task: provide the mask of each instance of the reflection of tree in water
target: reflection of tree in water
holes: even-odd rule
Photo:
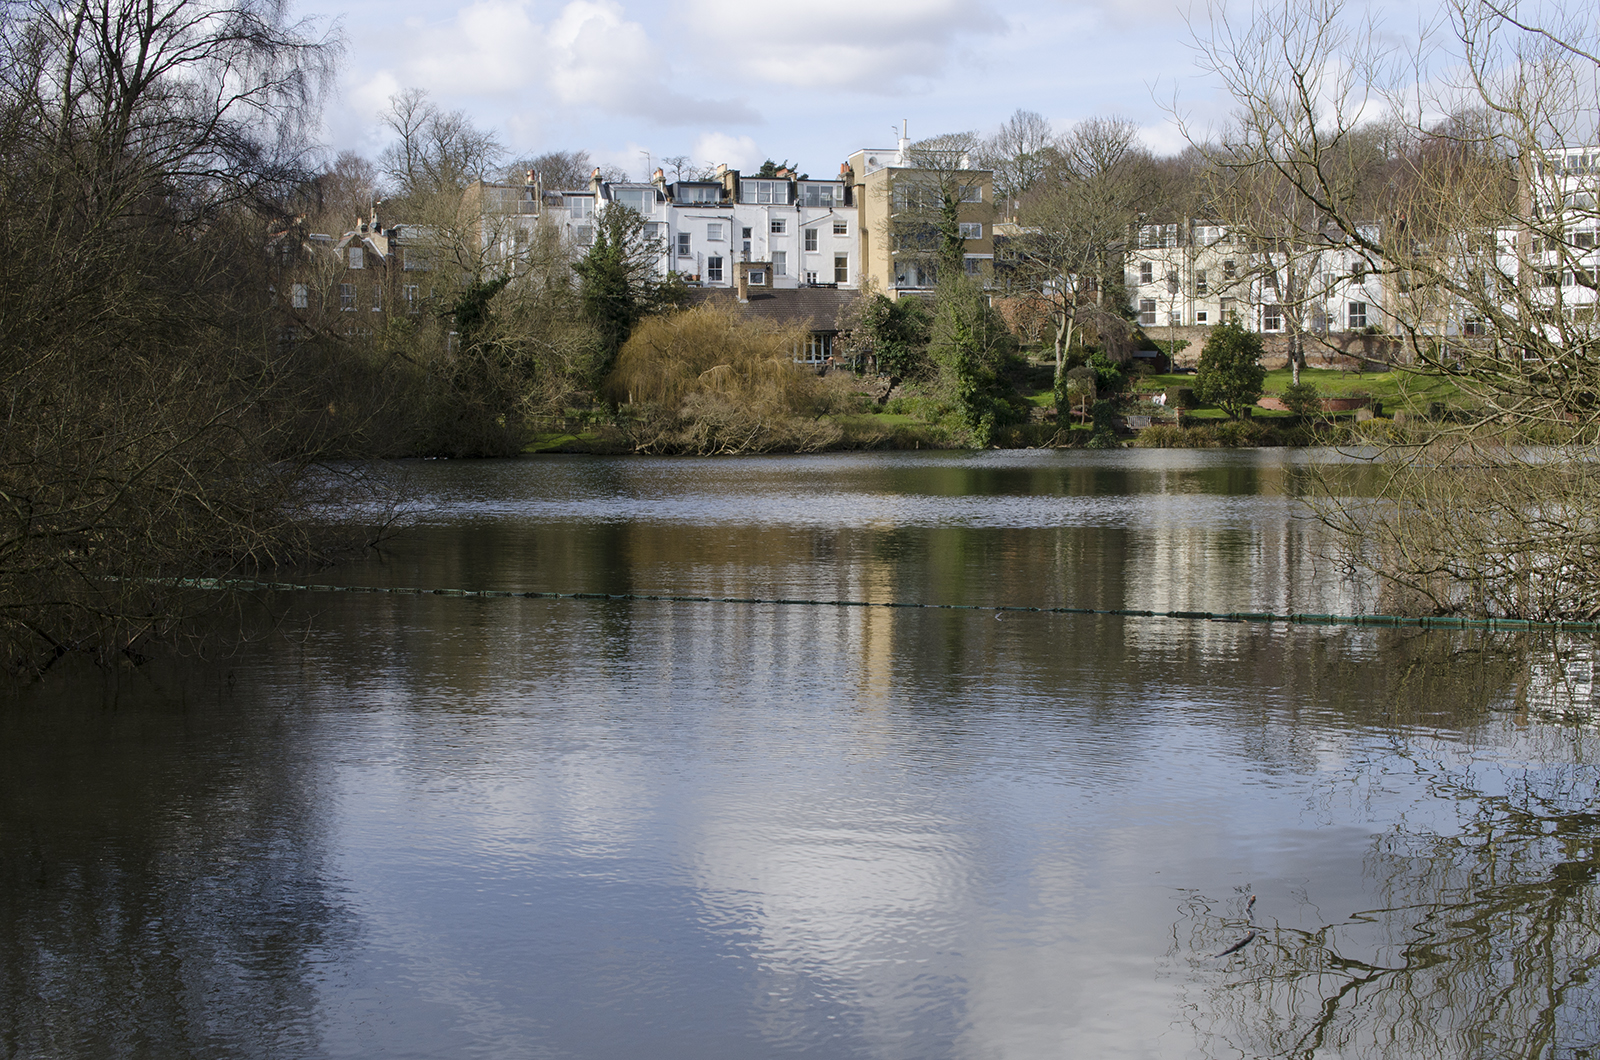
[[[1505,783],[1476,780],[1471,772],[1409,758],[1429,779],[1430,795],[1461,807],[1464,825],[1453,835],[1439,835],[1398,827],[1375,840],[1366,859],[1366,874],[1375,884],[1382,906],[1307,930],[1277,924],[1259,902],[1251,915],[1243,895],[1222,902],[1191,895],[1176,926],[1174,956],[1188,959],[1193,984],[1188,1013],[1210,1055],[1266,1057],[1507,1057],[1570,1058],[1600,1056],[1600,997],[1592,981],[1600,964],[1600,893],[1594,884],[1600,868],[1600,766],[1585,764],[1581,746],[1573,764],[1524,773]],[[1253,927],[1258,937],[1233,955],[1216,957]]]
[[[158,689],[110,690],[102,710],[98,679],[63,680],[19,702],[0,700],[0,998],[0,1056],[285,1057],[317,1053],[319,982],[336,956],[348,949],[354,927],[331,880],[317,808],[319,778],[299,764],[297,719],[279,702],[266,712],[255,699],[218,694],[212,708],[165,697]],[[188,689],[204,700],[214,690]]]

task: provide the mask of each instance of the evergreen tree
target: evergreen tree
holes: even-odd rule
[[[595,378],[603,379],[610,373],[618,354],[640,319],[649,313],[681,304],[684,287],[675,275],[662,282],[655,277],[655,264],[663,249],[661,242],[649,236],[644,218],[629,207],[612,204],[597,219],[595,240],[587,255],[573,266],[579,277],[582,311],[598,334],[601,350]]]
[[[1199,399],[1220,407],[1230,418],[1237,419],[1245,416],[1263,392],[1266,372],[1261,363],[1263,348],[1260,336],[1248,331],[1235,319],[1231,319],[1213,329],[1203,348],[1197,369],[1195,390]]]

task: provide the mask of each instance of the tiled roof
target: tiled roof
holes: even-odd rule
[[[689,292],[690,305],[707,304],[736,307],[752,316],[775,321],[786,325],[807,324],[812,331],[836,331],[839,312],[859,294],[856,290],[819,287],[752,289],[748,303],[739,303],[735,288],[711,287],[690,287]]]

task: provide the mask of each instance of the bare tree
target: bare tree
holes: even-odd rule
[[[1014,219],[1022,196],[1032,189],[1051,167],[1055,145],[1055,138],[1049,121],[1038,113],[1018,108],[994,135],[983,142],[978,152],[978,164],[993,171],[995,195],[1004,219]]]
[[[508,167],[507,178],[514,181],[522,180],[527,170],[536,171],[544,188],[555,190],[583,189],[588,187],[593,164],[587,151],[579,150],[556,150],[545,152],[535,157],[522,159]]]
[[[379,175],[373,163],[352,151],[343,151],[338,154],[332,163],[314,176],[299,196],[309,217],[324,227],[346,228],[368,217],[378,199]]]
[[[1137,142],[1137,129],[1131,122],[1113,118],[1084,121],[1056,144],[1055,163],[1023,203],[1020,232],[1011,240],[1009,258],[1013,281],[1045,303],[1055,328],[1056,390],[1062,389],[1067,350],[1086,308],[1102,303],[1106,287],[1117,284],[1121,269],[1121,252],[1128,233],[1155,184],[1151,158]]]
[[[30,670],[77,651],[108,659],[172,628],[193,603],[184,581],[291,553],[305,544],[295,502],[305,497],[307,448],[283,428],[298,396],[284,383],[292,368],[278,357],[264,246],[273,204],[306,176],[310,127],[337,57],[338,42],[274,4],[242,0],[164,0],[64,6],[42,2],[9,5],[0,31],[0,245],[0,369],[7,395],[0,428],[0,666]]]
[[[1449,0],[1440,31],[1423,37],[1410,57],[1394,51],[1340,0],[1313,0],[1255,12],[1247,25],[1217,8],[1200,46],[1205,64],[1236,99],[1236,170],[1262,174],[1294,202],[1296,215],[1332,231],[1384,276],[1391,290],[1387,318],[1417,371],[1449,378],[1467,395],[1477,415],[1418,433],[1413,448],[1390,451],[1385,490],[1375,505],[1356,508],[1329,498],[1323,514],[1346,533],[1354,554],[1428,610],[1587,618],[1600,612],[1600,509],[1589,481],[1600,423],[1600,340],[1596,319],[1595,113],[1600,112],[1600,51],[1589,10],[1548,9],[1547,25],[1522,21],[1489,0]],[[1380,158],[1382,192],[1376,205],[1358,193],[1362,133]],[[1561,442],[1560,462],[1518,444],[1530,439]],[[1441,530],[1471,526],[1471,540]]]
[[[427,98],[426,90],[410,88],[391,98],[390,107],[380,118],[397,139],[382,153],[381,162],[393,197],[403,200],[418,199],[441,193],[458,192],[475,180],[492,180],[504,150],[494,133],[478,129],[462,111],[443,112]]]

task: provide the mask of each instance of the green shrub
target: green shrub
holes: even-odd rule
[[[1262,344],[1260,336],[1246,330],[1235,320],[1230,320],[1213,328],[1202,350],[1196,374],[1196,393],[1202,399],[1221,408],[1232,419],[1237,420],[1246,415],[1262,394],[1266,373],[1261,364]]]
[[[1322,398],[1315,384],[1309,381],[1304,381],[1287,386],[1280,398],[1291,413],[1306,418],[1319,417],[1323,411]]]

